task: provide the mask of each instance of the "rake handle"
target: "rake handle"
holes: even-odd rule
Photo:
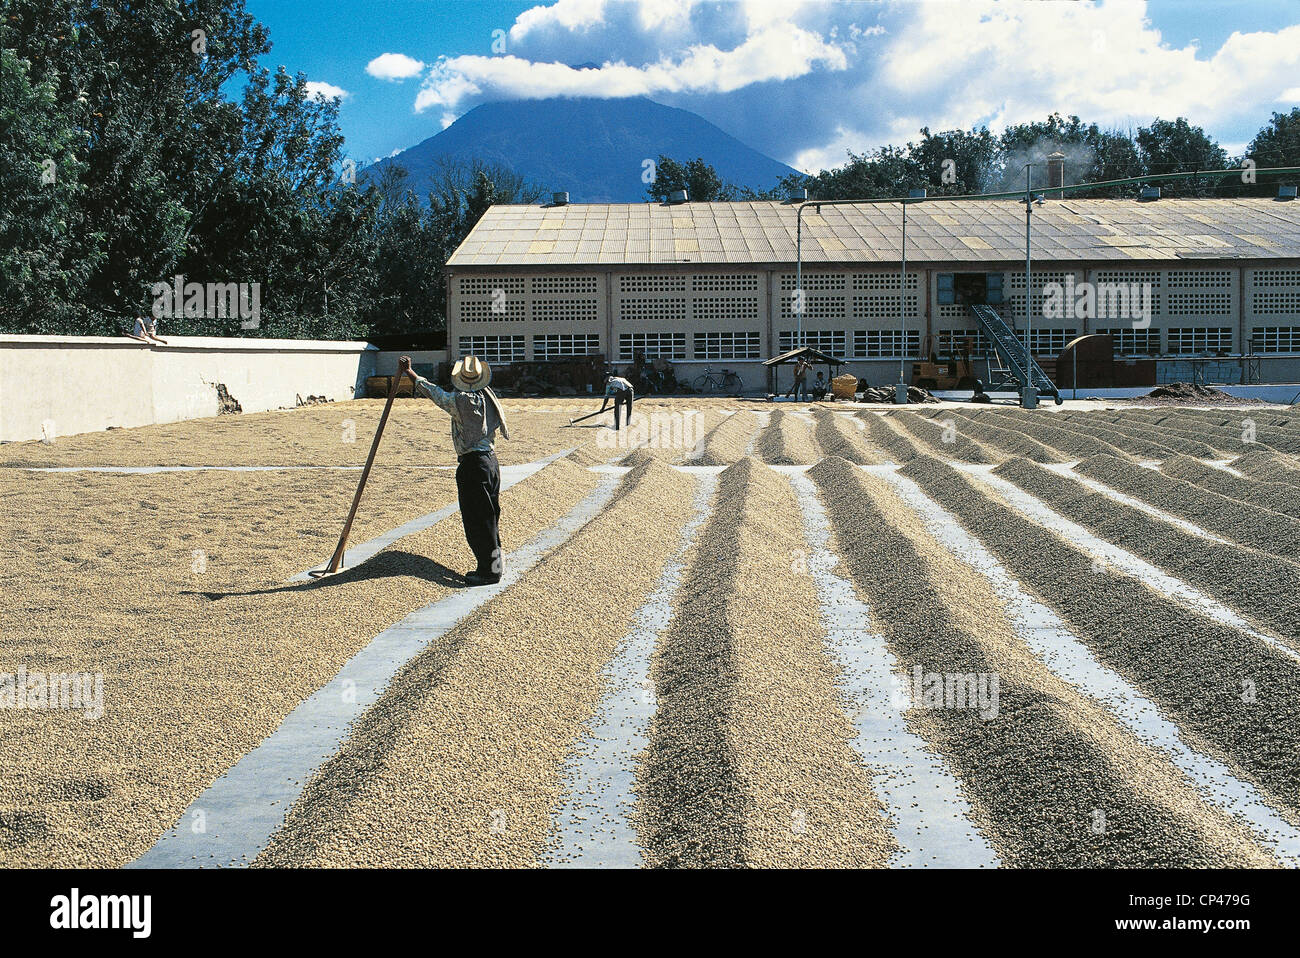
[[[602,408],[601,410],[581,416],[570,421],[570,425],[574,424],[601,414],[606,409]]]
[[[363,469],[352,501],[351,506],[336,548],[323,574],[328,574],[338,572],[342,564],[350,531],[372,467],[376,456],[377,450],[397,392],[405,373],[405,371],[394,377],[365,465]]]

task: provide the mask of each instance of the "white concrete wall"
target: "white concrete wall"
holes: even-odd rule
[[[44,423],[51,423],[55,436],[176,421],[218,415],[216,385],[221,382],[246,413],[295,406],[298,396],[323,395],[332,400],[347,400],[359,393],[365,377],[373,374],[377,349],[367,343],[170,336],[166,346],[151,346],[126,337],[0,336],[0,442],[41,439]]]
[[[403,355],[410,355],[413,365],[431,364],[436,368],[439,363],[448,362],[449,350],[380,350],[375,353],[374,372],[370,375],[396,375],[398,360]]]

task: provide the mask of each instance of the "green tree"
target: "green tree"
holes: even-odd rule
[[[646,190],[646,195],[651,201],[666,202],[674,191],[685,190],[691,202],[729,202],[741,198],[740,191],[732,184],[725,182],[714,167],[700,157],[683,163],[661,154],[654,163],[654,178]]]
[[[57,92],[51,79],[32,83],[30,62],[21,59],[11,50],[0,48],[0,198],[0,329],[28,333],[46,333],[76,328],[77,314],[70,307],[99,259],[80,256],[74,238],[79,221],[82,165],[76,154],[84,139],[63,113],[55,108]]]
[[[1180,117],[1173,121],[1157,119],[1148,127],[1139,128],[1135,139],[1145,174],[1157,174],[1173,172],[1215,170],[1227,167],[1227,156],[1224,150],[1198,126],[1191,125],[1185,118]],[[1160,183],[1164,195],[1178,197],[1199,197],[1215,195],[1221,179],[1194,176]]]

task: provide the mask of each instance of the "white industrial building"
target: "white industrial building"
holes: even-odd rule
[[[929,333],[942,351],[954,337],[980,340],[967,304],[986,301],[1023,331],[1025,312],[1025,204],[1006,200],[930,200],[907,205],[907,270],[900,332],[900,277],[904,215],[900,204],[806,205],[802,214],[803,330],[794,311],[797,204],[776,202],[512,205],[491,207],[448,262],[448,348],[452,357],[473,353],[497,364],[599,353],[621,367],[639,350],[669,358],[687,382],[706,367],[736,371],[749,391],[771,388],[762,360],[803,342],[846,359],[848,370],[874,385],[896,381],[900,357],[915,358]],[[1081,332],[1114,332],[1117,352],[1158,358],[1159,381],[1194,378],[1186,368],[1196,356],[1200,375],[1212,382],[1293,382],[1300,378],[1300,203],[1283,199],[1115,200],[1048,198],[1032,212],[1032,349],[1048,363]],[[1149,323],[1098,309],[1044,309],[1044,284],[1141,287],[1148,295]]]

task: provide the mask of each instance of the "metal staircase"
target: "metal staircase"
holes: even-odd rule
[[[1033,385],[1040,396],[1052,396],[1058,405],[1063,401],[1056,386],[1029,352],[1025,344],[1020,341],[1015,332],[990,305],[983,304],[969,306],[988,342],[992,348],[990,359],[990,377],[999,377],[998,381],[988,383],[985,391],[994,392],[1013,387],[1018,391],[1026,386]],[[996,357],[997,365],[991,362]]]

